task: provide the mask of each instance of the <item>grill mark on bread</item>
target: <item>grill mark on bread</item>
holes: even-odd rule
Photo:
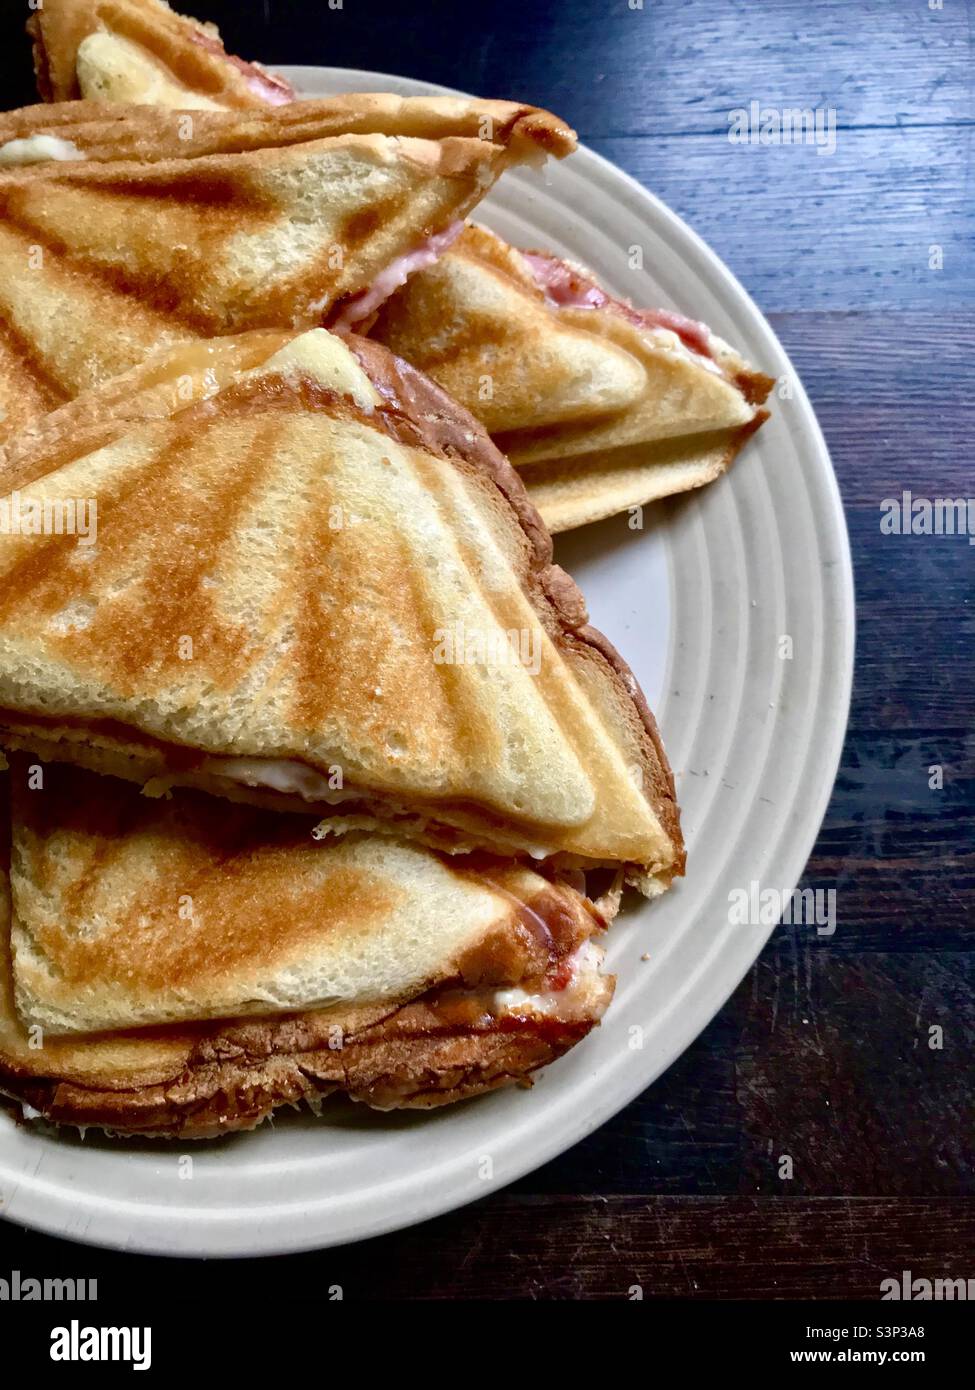
[[[374,875],[337,867],[323,876],[303,874],[291,853],[283,864],[273,844],[257,844],[247,856],[228,848],[221,863],[199,863],[188,842],[177,835],[172,840],[172,866],[141,885],[123,921],[89,939],[66,932],[59,922],[34,930],[36,946],[56,966],[59,988],[83,990],[118,975],[134,995],[192,988],[204,972],[210,980],[254,968],[269,972],[298,960],[324,936],[358,930],[392,913],[400,897]],[[85,921],[87,905],[95,895],[90,876],[105,872],[112,850],[109,846],[93,856],[75,894],[61,895],[66,921]],[[193,917],[178,921],[179,898],[185,895],[193,901]],[[251,909],[256,896],[262,901],[260,914]],[[137,926],[137,948],[133,950],[133,925]]]
[[[263,105],[259,98],[242,91],[235,83],[227,83],[226,64],[245,80],[263,78],[268,85],[293,95],[292,90],[282,79],[261,73],[246,62],[227,53],[219,39],[203,30],[202,26],[185,16],[172,17],[183,22],[183,27],[170,33],[160,27],[159,16],[150,17],[101,0],[96,7],[97,18],[122,37],[139,45],[167,71],[179,84],[237,109],[255,108]],[[210,55],[216,56],[219,67],[205,60]],[[86,26],[85,36],[95,28],[94,22],[90,31]]]
[[[277,211],[274,202],[244,175],[221,169],[201,168],[191,160],[165,178],[150,167],[146,172],[134,168],[130,177],[117,173],[109,173],[94,164],[60,177],[50,175],[45,187],[84,188],[108,199],[156,201],[163,205],[173,202],[212,214],[215,209],[232,209],[235,215],[251,213],[269,217]],[[7,218],[16,218],[19,204],[31,195],[32,188],[0,185],[0,203]]]
[[[484,318],[476,321],[468,320],[462,331],[451,335],[450,339],[438,348],[429,345],[424,349],[423,370],[432,373],[436,369],[441,369],[455,362],[464,354],[481,352],[485,349],[501,346],[511,335],[510,325]],[[387,329],[380,324],[377,335],[381,340]]]
[[[502,750],[497,740],[490,737],[490,730],[480,725],[465,698],[466,692],[460,670],[456,664],[434,662],[435,629],[430,599],[422,578],[413,565],[404,563],[403,578],[411,596],[410,608],[420,616],[420,628],[425,640],[425,651],[419,654],[426,657],[426,667],[431,673],[432,693],[436,692],[436,728],[449,731],[443,742],[460,750],[464,759],[474,764],[478,758],[488,761],[499,757]],[[422,469],[422,459],[415,459],[416,465]],[[409,558],[404,545],[403,550],[404,562]],[[450,799],[456,803],[458,799],[456,791]]]
[[[212,419],[230,410],[237,416],[297,407],[310,411],[322,410],[340,419],[354,420],[361,427],[384,430],[400,442],[419,447],[459,467],[469,466],[468,480],[483,489],[492,506],[510,508],[519,529],[509,538],[522,554],[513,560],[513,569],[539,621],[565,655],[581,654],[593,672],[602,667],[613,678],[606,683],[605,702],[611,726],[620,726],[621,742],[645,768],[645,798],[666,829],[674,828],[670,850],[659,866],[665,876],[683,870],[683,855],[670,776],[649,710],[634,694],[637,688],[631,673],[609,646],[585,628],[585,606],[576,587],[552,562],[552,541],[526,494],[524,484],[489,439],[482,427],[434,384],[377,344],[351,337],[346,341],[384,398],[382,404],[370,412],[349,399],[298,376],[270,376],[238,382],[213,399],[179,414],[184,424],[205,415]],[[424,805],[440,806],[440,816],[457,815],[457,799],[412,795],[407,798],[412,816]],[[472,826],[491,826],[496,819],[487,805],[475,805],[464,836],[472,837]],[[387,806],[381,814],[392,825],[406,813]],[[533,824],[507,812],[501,824],[529,826]],[[19,720],[15,717],[7,725],[16,738]],[[634,849],[616,857],[628,861],[637,854]],[[492,844],[504,845],[506,836],[491,837]],[[364,793],[361,805],[368,806],[369,792]],[[167,744],[162,744],[161,757],[168,756]],[[658,792],[666,804],[657,804]]]
[[[67,563],[76,552],[76,542],[70,535],[32,536],[30,546],[21,557],[10,562],[3,574],[4,583],[0,589],[0,620],[8,618],[25,602],[27,593],[35,600],[61,599],[77,580]],[[151,460],[140,469],[131,468],[124,480],[116,480],[116,489],[111,499],[110,506],[120,506],[137,492],[155,465]],[[47,612],[55,611],[54,602],[50,601]],[[39,611],[44,612],[43,603],[38,602]],[[5,487],[9,480],[4,477]]]
[[[0,348],[14,365],[14,370],[21,373],[42,399],[46,410],[52,410],[65,401],[68,396],[60,380],[53,372],[49,360],[37,351],[35,341],[26,335],[7,319],[0,319]]]
[[[252,659],[253,633],[219,615],[214,598],[203,588],[202,579],[231,542],[237,522],[260,483],[273,452],[275,421],[259,428],[222,478],[215,480],[211,496],[201,502],[198,533],[182,543],[177,542],[154,556],[158,576],[154,584],[144,577],[138,609],[131,622],[118,622],[109,609],[103,622],[97,613],[89,628],[74,640],[80,650],[93,654],[107,647],[121,672],[133,680],[175,669],[192,669],[192,664],[181,662],[176,651],[163,648],[160,643],[187,634],[193,639],[194,654],[203,657],[209,680],[228,685],[245,675]],[[206,439],[207,421],[186,422],[146,473],[143,507],[148,515],[173,513],[180,499],[179,472],[181,456]],[[137,527],[122,544],[130,552],[138,547]],[[99,522],[99,545],[102,549],[105,521]],[[118,512],[119,530],[128,522],[122,510]],[[110,533],[113,513],[107,515]]]
[[[410,191],[404,190],[378,201],[353,212],[343,219],[337,240],[347,254],[356,250],[384,226],[394,221],[410,202],[413,195]],[[419,239],[424,238],[422,232]]]
[[[170,801],[148,801],[135,790],[69,767],[48,767],[43,790],[27,789],[28,757],[13,758],[11,784],[17,856],[13,884],[19,931],[31,932],[31,970],[39,957],[56,978],[55,997],[69,990],[102,989],[120,979],[134,996],[170,991],[252,968],[270,972],[305,956],[323,936],[360,932],[387,919],[405,895],[393,882],[310,840],[310,817],[279,816],[238,806],[223,806],[200,794],[179,791]],[[483,886],[495,900],[497,917],[481,939],[458,954],[436,988],[451,990],[530,983],[540,989],[597,924],[591,904],[570,888],[549,884],[535,873],[480,852],[457,863],[431,855],[458,884]],[[342,1005],[349,1027],[360,1005]],[[192,905],[191,919],[178,913],[186,898]],[[125,876],[120,900],[117,877]]]
[[[88,660],[97,670],[99,653],[109,652],[114,675],[130,678],[129,688],[122,682],[121,693],[130,693],[145,676],[193,666],[179,660],[175,640],[184,634],[193,637],[194,651],[206,657],[208,675],[219,683],[244,675],[249,665],[253,637],[244,627],[219,619],[213,600],[202,587],[202,578],[231,537],[236,521],[258,484],[271,452],[276,422],[272,420],[254,433],[248,448],[222,478],[215,480],[210,497],[196,501],[201,515],[197,536],[154,552],[155,580],[141,567],[137,611],[127,615],[122,598],[99,605],[84,631],[71,630],[61,637],[60,646],[76,660]],[[98,548],[101,556],[114,558],[117,576],[130,559],[138,567],[143,544],[140,527],[132,522],[133,505],[148,515],[172,514],[181,495],[179,463],[212,422],[176,416],[176,427],[160,451],[153,450],[148,461],[103,485],[99,499]],[[8,615],[26,603],[26,593],[40,621],[62,609],[65,595],[84,587],[72,562],[78,552],[72,536],[32,537],[31,546],[6,572],[5,593],[0,593],[0,616]]]
[[[244,176],[218,171],[198,171],[191,163],[165,180],[150,170],[145,179],[110,177],[96,166],[60,179],[52,175],[43,188],[89,189],[110,202],[156,204],[172,213],[198,214],[187,233],[187,262],[159,269],[149,264],[122,265],[105,261],[70,241],[70,228],[60,233],[30,209],[42,185],[29,182],[22,186],[0,179],[0,215],[11,230],[17,231],[70,270],[88,275],[97,283],[120,296],[137,295],[141,307],[205,336],[223,326],[205,306],[195,303],[192,296],[194,277],[206,278],[206,266],[227,239],[242,232],[254,232],[273,224],[280,211]],[[292,298],[294,291],[282,288],[282,298]],[[174,225],[173,236],[181,235]]]
[[[63,404],[67,394],[53,377],[43,356],[34,349],[34,344],[0,317],[0,461],[3,440],[17,434],[39,417]]]
[[[303,590],[292,614],[296,638],[288,658],[294,669],[289,706],[289,714],[296,730],[313,729],[320,711],[317,694],[322,669],[329,665],[329,647],[335,632],[335,624],[344,621],[345,607],[338,613],[323,602],[322,593],[326,588],[324,569],[340,544],[343,532],[329,526],[329,503],[335,497],[333,490],[322,497],[320,508],[305,508],[301,515],[301,532],[297,545],[299,558],[296,567]],[[328,488],[328,462],[324,457],[318,459],[316,487]],[[330,677],[339,689],[353,673],[333,667]]]

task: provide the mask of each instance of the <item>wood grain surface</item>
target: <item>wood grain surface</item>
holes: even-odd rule
[[[921,0],[772,0],[748,6],[716,0],[608,0],[496,0],[492,5],[346,0],[340,11],[309,0],[187,1],[185,7],[220,24],[231,49],[266,61],[324,63],[409,74],[491,96],[523,98],[559,111],[594,146],[667,201],[711,242],[769,315],[805,384],[825,430],[847,509],[859,597],[857,674],[843,767],[804,881],[837,890],[838,930],[829,940],[781,927],[744,983],[700,1038],[654,1087],[569,1153],[506,1190],[424,1226],[343,1250],[219,1268],[226,1293],[285,1288],[311,1296],[337,1281],[355,1298],[623,1298],[638,1283],[647,1298],[877,1298],[880,1278],[905,1270],[975,1277],[975,934],[973,584],[975,549],[962,537],[882,536],[879,503],[905,489],[931,498],[974,493],[975,225],[972,3],[947,0],[940,11]],[[0,1266],[97,1273],[108,1296],[134,1278],[202,1297],[213,1267],[87,1251],[7,1227],[0,1233]],[[837,149],[730,146],[728,113],[755,100],[768,105],[835,108]],[[0,67],[11,102],[31,100],[26,59],[7,5],[0,20]],[[943,766],[943,789],[928,787],[933,764]],[[929,269],[931,246],[942,247],[943,268]]]

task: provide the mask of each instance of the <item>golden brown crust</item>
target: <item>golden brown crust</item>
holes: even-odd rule
[[[733,373],[733,379],[749,403],[757,406],[765,403],[777,379],[747,366]],[[755,429],[769,417],[768,412],[761,412],[756,416]]]
[[[491,992],[441,993],[397,1009],[353,1029],[326,1013],[166,1030],[148,1036],[178,1043],[166,1077],[144,1081],[122,1069],[111,1079],[69,1079],[43,1067],[44,1052],[33,1053],[29,1064],[0,1050],[0,1090],[55,1123],[102,1128],[115,1133],[203,1139],[256,1126],[282,1105],[316,1101],[338,1090],[377,1109],[434,1107],[512,1083],[528,1084],[532,1072],[550,1063],[586,1036],[611,1000],[613,977],[600,977],[583,1010],[566,1017],[496,1016]]]
[[[757,410],[751,421],[735,430],[673,439],[656,444],[639,445],[525,465],[519,470],[531,498],[551,531],[555,534],[603,520],[618,513],[710,484],[727,471],[748,439],[768,417],[768,411]]]
[[[451,136],[480,142],[487,150],[504,151],[511,163],[531,162],[548,155],[561,159],[576,149],[576,133],[552,113],[518,103],[463,98],[435,97],[402,98],[386,94],[351,94],[252,112],[195,111],[188,114],[157,107],[77,101],[35,105],[0,114],[0,143],[45,132],[73,142],[91,163],[136,159],[147,162],[274,148],[344,135],[381,135],[439,141]],[[29,166],[31,173],[43,176],[52,171],[44,164]]]
[[[80,95],[77,68],[78,48],[86,37],[103,28],[137,45],[191,93],[197,93],[232,108],[260,108],[292,100],[295,92],[285,80],[225,52],[216,27],[181,15],[156,0],[45,0],[43,7],[28,21],[27,30],[32,39],[38,90],[44,102],[71,100]]]
[[[521,538],[520,581],[541,623],[578,675],[592,672],[592,683],[604,695],[604,715],[635,749],[644,794],[672,843],[673,861],[660,881],[683,871],[684,853],[672,776],[655,724],[632,672],[602,635],[589,626],[584,598],[572,579],[553,563],[552,540],[520,477],[491,440],[479,422],[425,376],[372,340],[351,336],[346,340],[385,402],[363,420],[372,428],[381,427],[399,442],[419,447],[465,471],[481,488],[490,488],[517,522]],[[361,416],[361,407],[307,380],[263,377],[230,385],[214,399],[188,407],[180,415],[185,425],[228,409],[307,409]],[[0,460],[0,487],[25,486],[53,466],[50,451],[62,448],[62,432],[53,416],[35,435],[31,448],[12,455],[5,467]],[[138,398],[125,404],[124,425],[108,422],[103,444],[130,424],[138,410]],[[22,734],[31,717],[14,719],[4,716],[7,733]],[[104,733],[117,745],[110,729]]]
[[[394,1044],[366,1043],[350,1047],[346,1056],[326,1050],[253,1062],[234,1060],[201,1064],[175,1083],[123,1091],[91,1089],[51,1078],[21,1079],[7,1075],[0,1058],[0,1088],[53,1124],[100,1128],[116,1135],[190,1139],[205,1139],[258,1126],[281,1106],[318,1102],[338,1090],[376,1109],[433,1108],[512,1084],[530,1084],[532,1073],[556,1059],[590,1030],[591,1025],[575,1025],[557,1039],[501,1034],[465,1038],[401,1040]]]
[[[37,89],[42,102],[50,103],[58,99],[55,94],[48,52],[44,42],[38,13],[33,13],[25,25],[26,32],[31,41],[33,64]]]

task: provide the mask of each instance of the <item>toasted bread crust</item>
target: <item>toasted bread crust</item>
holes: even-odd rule
[[[349,1029],[333,1011],[154,1032],[153,1036],[170,1049],[161,1053],[163,1074],[142,1079],[132,1068],[84,1078],[44,1073],[43,1052],[18,1056],[0,1051],[0,1091],[55,1123],[98,1127],[118,1134],[205,1139],[258,1125],[280,1106],[317,1101],[337,1090],[377,1109],[431,1108],[510,1084],[530,1084],[531,1074],[580,1042],[598,1021],[612,997],[614,980],[601,975],[590,989],[585,1008],[568,1017],[496,1017],[492,1012],[491,993],[459,995],[457,1004],[436,996],[384,1012]]]
[[[649,871],[664,887],[685,865],[673,779],[653,717],[631,671],[609,642],[589,625],[585,602],[575,583],[553,561],[552,540],[518,473],[501,454],[479,422],[425,376],[375,342],[351,336],[346,340],[382,398],[384,404],[363,420],[372,428],[384,428],[392,437],[450,462],[493,496],[494,504],[515,518],[521,538],[518,578],[541,623],[629,754],[628,764],[642,769],[642,792],[670,841],[672,856],[667,864],[634,866],[636,875]],[[245,406],[252,397],[259,409],[302,409],[361,414],[350,398],[339,398],[306,381],[262,377],[259,384],[244,382],[231,385],[219,395],[182,411],[182,420],[189,422],[196,411],[202,419],[231,406]],[[0,459],[0,489],[26,485],[50,469],[50,451],[63,449],[63,431],[54,415],[35,433],[29,448],[11,456],[6,468]],[[98,733],[101,759],[114,752],[133,758],[132,767],[104,763],[97,769],[140,780],[163,773],[166,744],[149,745],[144,738],[125,739],[123,730]],[[30,716],[3,713],[7,740],[22,746],[37,746],[38,727]],[[78,748],[56,749],[57,730],[51,729],[45,753],[83,761]],[[117,433],[125,431],[138,408],[138,399],[127,402]],[[71,413],[76,423],[85,413],[77,405]]]
[[[533,501],[551,531],[556,534],[605,519],[619,512],[707,485],[727,471],[749,438],[769,416],[767,411],[757,410],[751,422],[722,436],[702,435],[669,441],[659,445],[635,446],[588,455],[571,456],[564,460],[547,460],[524,466],[519,470]]]
[[[481,142],[486,150],[505,151],[511,163],[535,162],[547,156],[561,159],[575,150],[576,133],[555,115],[539,108],[512,102],[446,97],[399,97],[386,94],[349,94],[254,112],[195,111],[188,114],[157,107],[75,101],[33,105],[0,114],[0,144],[38,134],[52,134],[74,143],[88,162],[111,162],[132,159],[148,162],[275,148],[344,135],[381,135],[437,141],[452,136]],[[44,163],[29,167],[39,177],[51,172]]]
[[[44,42],[38,14],[34,13],[26,22],[25,30],[31,42],[32,57],[38,93],[43,103],[51,103],[57,99],[52,78],[49,54]]]
[[[321,1050],[256,1060],[194,1061],[174,1083],[122,1090],[98,1090],[51,1078],[21,1078],[9,1073],[0,1058],[0,1089],[55,1124],[99,1128],[116,1135],[207,1140],[231,1132],[254,1129],[281,1106],[317,1102],[339,1091],[376,1109],[430,1109],[513,1084],[530,1085],[532,1073],[555,1060],[590,1031],[592,1023],[568,1027],[559,1039],[488,1033],[478,1037],[365,1042],[346,1049],[346,1055]]]
[[[80,96],[77,67],[78,50],[84,39],[103,28],[135,44],[164,67],[190,92],[200,93],[230,108],[261,108],[294,99],[293,89],[282,79],[225,52],[217,27],[177,13],[159,0],[48,0],[27,22],[26,28],[33,44],[33,56],[39,94],[47,102],[70,100]]]

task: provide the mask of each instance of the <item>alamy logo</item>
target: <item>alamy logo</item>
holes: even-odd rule
[[[40,1279],[22,1276],[20,1270],[13,1270],[8,1279],[0,1278],[0,1302],[57,1301],[97,1301],[97,1280],[73,1279]]]
[[[975,1278],[935,1278],[913,1277],[911,1271],[905,1269],[899,1277],[888,1277],[881,1281],[880,1288],[882,1301],[894,1300],[915,1301],[975,1301]]]
[[[904,490],[899,498],[884,498],[880,504],[881,513],[880,528],[883,535],[968,535],[969,545],[975,545],[975,498],[959,498],[955,499],[916,497],[908,490]]]
[[[29,497],[15,491],[7,497],[0,497],[0,535],[72,535],[77,536],[79,544],[89,546],[97,541],[97,499],[68,498],[64,499]]]
[[[151,1366],[151,1328],[109,1327],[83,1326],[75,1319],[67,1326],[59,1326],[52,1329],[50,1355],[51,1361],[94,1362],[120,1361],[131,1362],[135,1371],[148,1370]]]
[[[802,108],[779,108],[762,106],[758,100],[752,100],[748,107],[736,108],[728,112],[729,129],[728,138],[731,144],[772,146],[777,145],[806,145],[815,147],[818,155],[836,153],[836,111],[834,107]]]
[[[795,889],[790,892],[772,887],[762,888],[758,881],[752,880],[747,888],[731,889],[728,894],[728,921],[730,925],[773,926],[780,922],[787,925],[815,925],[819,936],[832,936],[836,929],[836,889]]]
[[[439,665],[522,666],[534,675],[539,675],[541,658],[541,634],[538,630],[520,629],[503,630],[498,628],[483,629],[470,627],[461,621],[447,628],[438,628],[434,633],[434,663]]]

